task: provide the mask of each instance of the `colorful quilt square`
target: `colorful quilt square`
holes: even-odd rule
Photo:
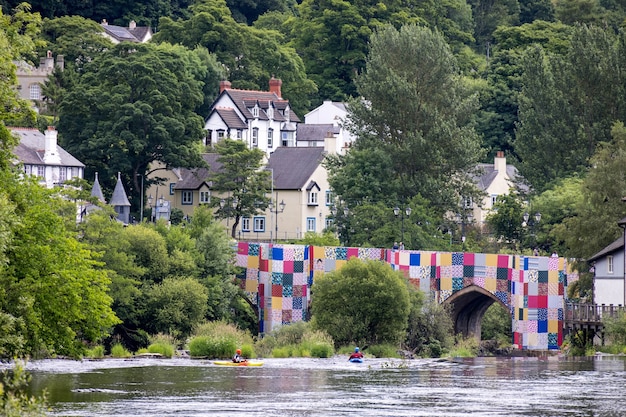
[[[293,261],[289,261],[285,260],[284,262],[283,260],[283,272],[288,273],[293,273],[294,271],[294,265]]]
[[[537,281],[541,283],[548,283],[548,271],[544,271],[537,271],[538,278]]]
[[[548,333],[547,338],[548,336],[548,344],[547,348],[550,350],[558,350],[560,349],[558,341],[558,333]]]
[[[300,273],[304,272],[304,269],[305,261],[304,261],[296,260],[298,261],[293,261],[293,270],[292,272],[296,273]]]
[[[284,273],[286,274],[283,274],[282,284],[292,286],[293,284],[293,274],[289,273]]]
[[[463,289],[463,278],[461,277],[455,277],[453,278],[452,279],[452,288],[453,292],[459,291],[459,290]]]
[[[358,257],[359,255],[359,253],[358,248],[347,248],[347,252],[346,256],[348,260],[354,257]]]
[[[494,278],[486,278],[485,281],[484,289],[492,293],[496,291],[497,287],[497,280]]]
[[[452,269],[451,273],[453,278],[461,278],[463,277],[463,273],[464,267],[463,265],[456,264],[458,265],[452,265],[451,269]]]
[[[282,296],[285,298],[289,298],[293,296],[293,285],[289,284],[285,284],[287,285],[283,285],[282,290]]]
[[[463,265],[464,258],[464,254],[461,252],[454,252],[456,253],[452,253],[452,265]]]
[[[434,265],[438,264],[439,265],[443,267],[443,266],[447,266],[452,265],[452,253],[446,252],[442,252],[444,253],[439,253],[439,258],[437,263],[433,264]]]
[[[270,301],[271,305],[271,306],[266,307],[274,312],[278,312],[279,313],[282,309],[282,301],[283,301],[282,297],[282,293],[278,293],[281,295],[277,296],[272,296]]]
[[[284,272],[284,261],[280,260],[272,260],[271,263],[271,271],[280,273]]]
[[[421,256],[419,252],[411,252],[410,255],[409,262],[411,266],[417,266],[421,265]]]
[[[510,298],[509,293],[507,292],[496,291],[494,295],[503,303],[505,304],[509,304]]]
[[[271,288],[272,290],[272,297],[282,297],[283,293],[282,285],[272,284]]]
[[[271,251],[271,259],[277,261],[282,261],[283,259],[283,248],[281,247],[273,247]]]
[[[290,324],[292,321],[292,311],[290,310],[282,310],[282,318],[281,323],[284,324]]]
[[[474,265],[470,265],[466,264],[463,267],[463,276],[466,277],[470,277],[470,278],[474,277],[474,269],[475,269]]]
[[[506,280],[498,279],[496,281],[496,291],[503,292],[508,292],[510,288],[510,281]]]
[[[496,254],[486,254],[486,258],[485,265],[488,267],[497,267],[498,265],[498,255]]]
[[[544,307],[542,307],[537,309],[537,320],[542,321],[547,321],[548,319],[548,309]],[[538,297],[540,298],[540,305],[542,304],[541,301],[542,297]]]
[[[463,288],[470,287],[468,286],[474,285],[474,281],[473,278],[465,277],[463,279]]]
[[[497,277],[497,267],[493,266],[487,266],[486,269],[486,275],[485,273],[486,278],[491,278],[496,279]]]
[[[340,260],[347,260],[347,248],[345,247],[338,247],[336,248],[335,249],[335,259]]]
[[[439,270],[439,273],[441,278],[451,278],[452,276],[452,267],[451,265],[447,265],[445,266],[441,266]]]
[[[508,280],[509,274],[508,276],[509,270],[510,269],[506,268],[498,267],[496,273],[496,278],[499,280]]]
[[[463,264],[467,266],[467,265],[471,265],[471,266],[475,265],[475,257],[474,253],[464,253],[463,256]]]

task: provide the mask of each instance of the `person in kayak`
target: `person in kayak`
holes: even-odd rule
[[[236,352],[232,360],[235,363],[239,363],[247,361],[241,355],[241,349],[236,349]]]
[[[360,351],[359,347],[355,347],[355,348],[354,352],[350,355],[349,360],[357,358],[361,360],[364,356]]]

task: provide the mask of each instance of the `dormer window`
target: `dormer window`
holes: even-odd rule
[[[270,105],[269,107],[268,105],[267,114],[269,119],[273,119],[274,115],[273,107]]]
[[[311,182],[310,182],[307,188],[307,205],[312,206],[318,206],[319,204],[319,196],[320,188],[317,184],[317,183],[313,181]]]
[[[259,116],[259,110],[258,105],[255,105],[252,109],[252,111],[253,117],[258,118]]]

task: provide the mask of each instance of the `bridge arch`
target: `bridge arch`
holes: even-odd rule
[[[481,336],[481,322],[484,315],[488,308],[495,302],[499,303],[509,312],[510,308],[490,292],[481,287],[475,285],[471,285],[456,292],[448,298],[444,300],[442,304],[450,305],[452,309],[452,316],[455,334],[461,334],[465,337],[473,337],[480,342]]]

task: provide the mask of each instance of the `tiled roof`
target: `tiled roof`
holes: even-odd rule
[[[600,251],[589,258],[588,263],[594,261],[614,252],[618,251],[622,251],[624,246],[624,236],[621,236],[609,245]]]
[[[478,171],[479,173],[475,180],[477,187],[482,191],[486,190],[497,177],[498,173],[495,169],[494,164],[482,163],[477,165]],[[506,164],[506,172],[511,181],[515,181],[520,178],[519,174],[517,169],[512,165]]]
[[[267,167],[273,170],[274,182],[274,189],[281,190],[299,190],[304,188],[309,182],[312,175],[324,159],[325,153],[323,147],[278,147],[271,155],[268,162]]]
[[[207,163],[209,167],[197,168],[193,169],[181,168],[180,171],[181,181],[177,182],[174,188],[180,190],[198,190],[207,180],[212,173],[220,172],[222,165],[218,160],[220,154],[208,153],[202,155],[203,159]]]
[[[242,121],[234,109],[230,108],[224,108],[220,107],[213,110],[222,118],[222,119],[226,125],[230,128],[237,129],[246,129],[247,127],[246,122]]]
[[[36,165],[45,165],[43,160],[45,145],[45,135],[36,129],[9,127],[11,131],[19,136],[20,142],[13,151],[19,161],[25,164]],[[66,151],[61,147],[57,145],[57,148],[61,161],[59,165],[73,167],[85,167],[85,165]]]
[[[296,136],[298,142],[303,141],[323,141],[329,132],[336,134],[340,134],[340,128],[331,124],[297,124],[297,131]]]
[[[127,206],[127,207],[131,206],[121,180],[120,174],[118,172],[118,179],[109,204],[112,206]]]
[[[288,101],[280,99],[275,93],[262,91],[231,89],[224,89],[223,94],[228,94],[239,110],[247,120],[255,117],[252,114],[248,109],[253,107],[257,102],[261,110],[258,118],[265,120],[269,119],[265,111],[269,106],[269,102],[272,102],[275,108],[279,111],[275,111],[273,119],[277,121],[287,121],[281,112],[285,110],[288,105]],[[290,114],[290,121],[296,122],[300,122],[299,118],[291,109]]]

